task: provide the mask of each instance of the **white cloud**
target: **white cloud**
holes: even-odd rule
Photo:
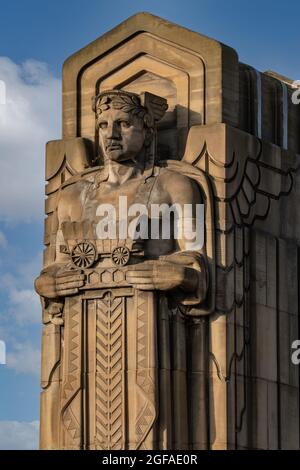
[[[1,325],[1,318],[4,322],[4,316],[9,316],[9,318],[14,320],[15,324],[20,326],[33,324],[37,324],[41,322],[41,306],[39,297],[33,288],[24,287],[24,282],[17,275],[7,274],[0,277],[0,291],[6,292],[6,297],[8,302],[8,306],[5,313],[4,311],[4,307],[1,308],[0,323]],[[30,277],[31,283],[33,286],[34,277]]]
[[[7,367],[14,370],[19,373],[31,374],[34,375],[39,376],[40,372],[40,350],[32,345],[31,343],[16,343],[14,346],[14,350],[10,352],[7,348],[6,355]]]
[[[31,450],[38,449],[39,433],[39,421],[26,422],[12,421],[0,421],[0,450]]]
[[[26,262],[22,262],[18,265],[17,269],[17,273],[19,281],[19,284],[23,287],[32,287],[34,280],[39,274],[42,268],[43,255],[42,251],[38,251],[36,255],[31,258],[31,260],[26,259]]]
[[[0,197],[0,219],[8,221],[25,221],[41,217],[43,212],[45,142],[60,137],[60,102],[61,88],[60,81],[50,74],[46,64],[33,60],[28,60],[20,65],[16,64],[8,58],[0,56],[0,80],[4,80],[6,87],[6,105],[1,105],[0,126],[0,172],[1,176]]]
[[[12,314],[18,324],[33,323],[39,323],[41,320],[41,305],[37,294],[33,290],[27,289],[22,289],[18,290],[13,287],[9,293],[10,309],[10,314]]]
[[[7,310],[5,313],[3,306],[0,311],[0,323],[5,321],[5,317],[9,316],[9,318],[14,320],[15,324],[14,326],[21,326],[41,323],[41,306],[39,297],[33,288],[34,280],[38,275],[42,265],[42,253],[39,252],[30,262],[21,263],[18,267],[16,273],[6,273],[0,277],[0,293],[4,291],[8,304]]]
[[[0,294],[4,295],[5,302],[0,307],[0,339],[5,340],[7,347],[7,367],[14,370],[19,373],[28,374],[38,376],[40,372],[40,350],[30,340],[33,325],[41,326],[41,317],[42,311],[39,297],[33,289],[33,281],[36,276],[41,265],[41,253],[37,253],[29,262],[24,262],[20,259],[20,266],[17,266],[14,273],[7,273],[0,276]],[[8,250],[11,248],[8,243]],[[37,331],[35,327],[35,335]]]

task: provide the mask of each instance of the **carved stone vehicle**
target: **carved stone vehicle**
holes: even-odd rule
[[[44,268],[35,283],[43,308],[41,423],[41,449],[190,449],[299,448],[299,374],[289,357],[292,340],[297,339],[298,321],[299,224],[295,223],[299,193],[300,110],[289,100],[293,90],[288,80],[271,72],[261,73],[239,62],[234,50],[218,42],[148,14],[139,13],[68,58],[63,67],[63,139],[46,144],[46,207]],[[149,236],[150,228],[161,226],[163,211],[155,218],[149,208],[156,205],[169,214],[174,205],[191,207],[189,217],[179,210],[169,237],[164,237],[160,229],[157,237]],[[197,228],[197,207],[204,207],[203,243],[194,244],[184,235],[176,237],[176,227],[189,221],[191,229]],[[142,206],[149,211],[140,218],[128,210],[128,222],[134,233],[120,236],[124,221],[124,200],[129,208]],[[105,239],[101,216],[108,206],[115,210],[114,229]],[[147,220],[148,236],[142,236],[141,225]]]

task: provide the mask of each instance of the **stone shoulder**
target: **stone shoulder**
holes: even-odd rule
[[[202,197],[200,188],[197,182],[193,179],[188,176],[173,170],[166,167],[162,167],[160,171],[158,183],[159,188],[161,189],[166,193],[170,195],[172,202],[185,203],[195,203],[195,201],[202,202]]]

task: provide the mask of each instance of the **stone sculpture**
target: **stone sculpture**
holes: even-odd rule
[[[234,50],[218,42],[148,14],[141,12],[68,58],[63,67],[63,140],[48,142],[46,154],[46,207],[44,268],[36,283],[43,310],[41,422],[41,449],[190,449],[299,448],[299,374],[289,357],[290,345],[297,338],[298,320],[299,227],[297,207],[299,203],[299,109],[293,105],[291,81],[272,72],[261,73],[239,61]],[[190,227],[195,228],[198,204],[204,207],[204,244],[193,245],[187,237],[175,237],[176,226],[186,219],[178,216],[169,239],[123,236],[123,197],[131,208],[133,203],[144,207],[164,203],[166,212],[173,204],[191,205]],[[109,239],[102,239],[101,203],[114,208],[118,218]],[[128,220],[132,233],[139,234],[157,222],[155,217],[131,213]]]
[[[205,303],[208,283],[205,250],[197,251],[189,249],[191,242],[183,237],[175,240],[172,236],[164,238],[158,233],[156,238],[141,239],[136,232],[134,238],[99,238],[99,206],[110,204],[119,211],[119,197],[126,198],[128,206],[139,203],[147,207],[166,205],[165,210],[174,204],[195,206],[203,201],[201,182],[185,175],[186,167],[180,172],[167,160],[155,165],[155,124],[163,115],[168,107],[165,100],[146,92],[141,99],[138,95],[120,90],[111,90],[99,94],[93,101],[100,147],[104,158],[104,166],[90,169],[70,179],[62,185],[57,205],[57,251],[55,263],[47,267],[36,281],[36,290],[45,299],[50,321],[65,331],[57,340],[63,345],[62,381],[57,388],[57,404],[60,399],[59,419],[54,424],[60,437],[53,447],[80,449],[140,449],[169,448],[172,444],[177,448],[189,448],[188,427],[199,425],[189,413],[188,406],[192,399],[190,387],[188,383],[192,370],[187,366],[186,336],[199,306]],[[190,224],[195,224],[196,215],[195,210]],[[171,394],[174,398],[174,410],[170,401]],[[116,220],[117,234],[121,222]],[[185,224],[184,219],[174,223]],[[198,395],[196,388],[192,394]]]

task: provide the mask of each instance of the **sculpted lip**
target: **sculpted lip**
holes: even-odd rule
[[[113,150],[120,149],[123,147],[119,144],[111,144],[107,146],[106,149],[109,150]]]

